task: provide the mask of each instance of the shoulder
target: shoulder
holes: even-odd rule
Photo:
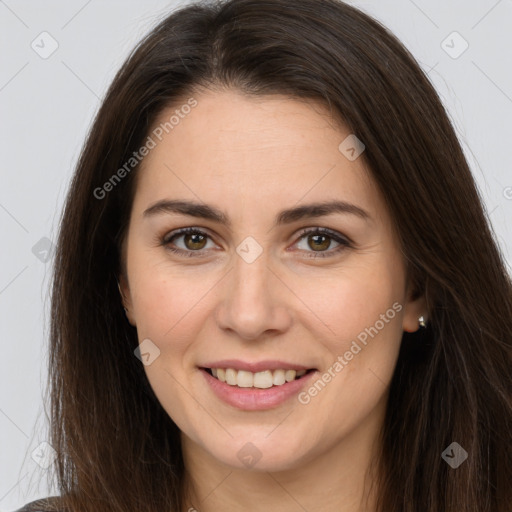
[[[56,496],[40,499],[28,503],[21,508],[14,512],[67,512],[67,510],[62,507],[60,498]]]

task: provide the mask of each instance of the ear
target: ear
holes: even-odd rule
[[[409,283],[407,290],[407,300],[404,306],[404,311],[402,325],[403,330],[410,333],[415,332],[420,328],[419,319],[422,315],[426,322],[428,319],[427,308],[425,296],[416,292]]]
[[[126,315],[129,322],[132,326],[136,326],[136,324],[133,313],[133,308],[130,289],[129,288],[128,282],[123,272],[118,277],[119,288],[122,304],[126,311]]]

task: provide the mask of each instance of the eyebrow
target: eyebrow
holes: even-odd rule
[[[330,201],[328,202],[313,203],[283,210],[276,215],[274,222],[274,227],[292,223],[303,219],[320,217],[330,215],[337,213],[354,215],[368,222],[372,218],[365,210],[353,204],[343,201]],[[157,201],[143,212],[143,217],[147,218],[159,214],[180,214],[213,221],[230,228],[232,224],[228,216],[223,212],[217,208],[208,204],[185,200],[174,200],[165,199]]]

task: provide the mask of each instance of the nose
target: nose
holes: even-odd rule
[[[255,340],[270,336],[276,336],[286,331],[292,323],[292,317],[290,309],[290,297],[292,293],[285,285],[275,271],[269,267],[268,259],[264,251],[255,261],[249,263],[237,255],[235,257],[234,266],[224,279],[220,300],[216,310],[216,320],[219,328],[232,331],[239,337],[245,340]]]

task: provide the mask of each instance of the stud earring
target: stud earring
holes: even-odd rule
[[[419,326],[422,328],[426,328],[426,321],[423,315],[421,316],[420,316],[418,320],[419,322]]]

